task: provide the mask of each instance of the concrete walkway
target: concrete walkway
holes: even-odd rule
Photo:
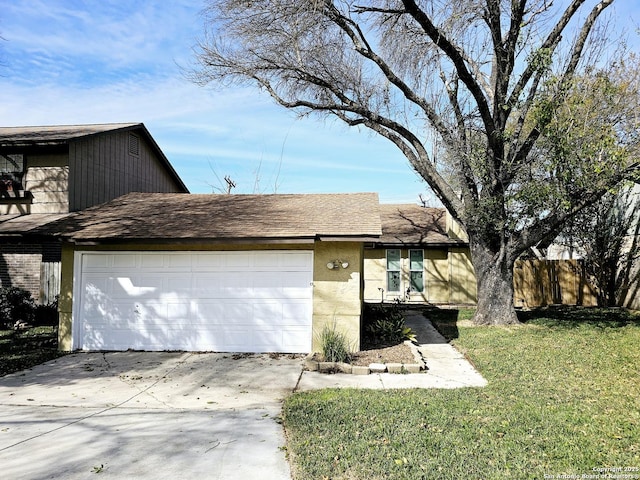
[[[383,373],[366,375],[328,374],[307,371],[303,372],[295,391],[305,391],[326,388],[398,389],[419,388],[443,388],[448,389],[470,387],[485,387],[487,382],[462,354],[446,341],[426,318],[419,311],[405,311],[406,325],[412,328],[416,335],[419,350],[425,358],[428,370],[418,374],[397,374]]]

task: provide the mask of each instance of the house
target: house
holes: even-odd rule
[[[624,254],[628,256],[631,260],[625,272],[621,272],[624,276],[623,289],[621,293],[621,302],[623,306],[631,309],[640,310],[640,215],[637,214],[640,212],[640,180],[636,180],[630,192],[630,213],[635,215],[635,222],[630,227],[625,240]]]
[[[467,235],[444,208],[427,208],[412,204],[380,205],[382,230],[382,235],[376,242],[367,245],[365,252],[365,301],[369,303],[384,303],[401,302],[407,304],[455,305],[475,305],[477,301],[477,290],[475,273],[471,260]],[[516,307],[527,308],[553,304],[578,305],[595,305],[596,299],[592,288],[577,260],[541,260],[522,258],[516,261],[514,268],[514,303]]]
[[[324,326],[341,330],[348,336],[352,348],[359,349],[365,243],[377,242],[381,234],[378,194],[239,195],[130,193],[105,204],[87,209],[37,229],[40,234],[56,236],[62,240],[62,258],[59,345],[62,350],[167,350],[257,352],[307,352],[318,349],[318,337]]]
[[[108,124],[30,127],[0,127],[0,285],[26,288],[40,303],[48,303],[54,299],[59,290],[60,243],[48,235],[35,234],[35,230],[70,214],[107,201],[132,191],[147,192],[189,192],[144,125],[140,123]]]
[[[466,235],[444,208],[427,208],[414,204],[381,204],[380,209],[382,234],[378,240],[367,245],[364,262],[365,280],[364,299],[370,303],[385,303],[397,301],[426,304],[476,304],[476,280]]]

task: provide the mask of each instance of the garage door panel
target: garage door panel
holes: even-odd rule
[[[115,268],[121,269],[136,269],[139,265],[139,256],[137,255],[127,254],[119,255],[113,254],[115,255],[104,255],[107,257],[109,265]]]
[[[81,294],[84,300],[83,305],[83,312],[97,311],[101,314],[112,310],[113,298],[110,293],[112,289],[110,279],[92,279],[83,287]]]
[[[119,276],[111,280],[111,296],[114,298],[156,298],[164,289],[163,279],[156,276]]]
[[[298,324],[303,324],[306,322],[306,318],[308,314],[308,304],[305,302],[288,302],[282,304],[282,318],[290,324],[293,320]]]
[[[165,262],[167,255],[136,255],[139,260],[140,267],[144,269],[149,269],[162,268],[166,266]]]
[[[281,255],[275,252],[271,252],[254,256],[253,266],[257,269],[255,270],[267,269],[272,271],[282,266]]]
[[[97,274],[85,274],[84,279],[84,286],[85,294],[96,294],[100,291],[100,294],[107,295],[112,293],[112,286],[113,278]]]
[[[264,288],[270,289],[283,286],[282,285],[281,277],[279,273],[267,272],[254,272],[250,279],[252,286],[257,289]]]
[[[224,322],[226,304],[219,302],[215,302],[211,300],[195,299],[193,301],[193,315],[198,318],[202,319],[206,319],[212,324]]]
[[[305,348],[308,348],[307,341],[307,336],[308,334],[306,326],[302,326],[298,327],[290,327],[282,331],[282,341],[285,351],[299,352],[304,351]]]
[[[166,293],[170,293],[182,296],[183,295],[190,297],[192,296],[193,288],[192,282],[193,280],[190,275],[186,275],[180,274],[181,275],[171,276],[165,279]]]
[[[251,286],[247,284],[252,280],[248,277],[246,272],[229,272],[221,278],[219,284],[221,289],[230,294],[234,294],[235,290],[247,290]]]
[[[252,310],[251,305],[246,303],[201,301],[197,301],[194,305],[194,316],[199,319],[204,323],[215,325],[223,325],[230,322],[238,323],[239,322],[246,322],[251,318]]]
[[[203,253],[198,255],[197,260],[193,264],[193,271],[223,271],[225,266],[225,261],[224,257],[217,253]]]
[[[170,319],[172,320],[176,317],[169,317],[168,311],[169,309],[169,304],[162,302],[136,302],[133,306],[133,313],[143,324],[151,324],[168,323]]]
[[[234,269],[234,267],[242,267],[247,268],[252,265],[252,259],[254,255],[252,253],[238,252],[230,252],[229,254],[222,256],[225,261],[224,265],[230,269]]]
[[[277,324],[281,323],[283,308],[282,302],[273,302],[255,301],[252,305],[252,316],[255,321],[261,324],[268,323]]]
[[[309,258],[307,254],[303,253],[290,253],[292,254],[280,255],[280,263],[282,267],[287,267],[294,271],[298,270],[305,271],[309,272],[308,266]]]
[[[80,305],[74,313],[74,325],[79,324],[74,345],[87,350],[122,350],[130,348],[145,350],[174,350],[259,352],[263,351],[286,352],[308,352],[311,346],[312,252],[256,251],[252,252],[194,252],[82,253],[79,285]]]
[[[189,321],[194,317],[193,310],[191,302],[187,302],[181,303],[174,300],[166,303],[167,313],[167,318],[176,320],[181,321]]]
[[[273,344],[282,344],[282,340],[283,330],[271,327],[266,327],[262,328],[256,328],[251,333],[254,350],[263,351]]]
[[[83,257],[83,269],[86,271],[90,271],[96,269],[103,271],[103,270],[112,267],[112,260],[111,255],[92,255]]]
[[[244,327],[232,326],[220,330],[221,334],[217,336],[217,339],[223,339],[219,343],[228,347],[230,350],[239,352],[254,351],[253,346],[250,341],[251,337],[251,329],[247,326]]]
[[[192,277],[192,296],[196,298],[219,298],[223,295],[221,291],[223,279],[221,275],[196,273]]]
[[[289,298],[309,298],[312,293],[309,287],[311,285],[312,279],[307,272],[290,272],[287,274],[282,276],[282,287]]]

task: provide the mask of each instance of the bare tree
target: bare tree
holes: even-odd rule
[[[563,224],[615,185],[638,170],[636,137],[626,128],[638,118],[625,118],[619,127],[607,130],[606,139],[591,146],[600,148],[572,158],[568,169],[562,155],[568,151],[558,137],[554,114],[575,84],[575,77],[604,58],[608,44],[598,18],[614,0],[570,0],[558,4],[552,0],[270,0],[208,0],[208,28],[198,50],[195,80],[202,84],[229,85],[250,84],[259,86],[282,106],[299,112],[338,117],[350,126],[363,126],[395,144],[448,210],[466,228],[478,283],[478,303],[474,321],[479,324],[508,324],[517,322],[513,301],[513,264],[520,254],[543,239],[558,232]],[[571,126],[573,142],[579,146],[580,128]],[[601,175],[591,175],[591,163],[601,169]],[[527,188],[533,182],[543,190]]]

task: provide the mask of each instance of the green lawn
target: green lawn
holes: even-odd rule
[[[640,317],[621,311],[563,309],[527,314],[526,325],[508,328],[460,326],[451,321],[450,313],[441,318],[439,328],[455,337],[454,344],[468,355],[490,384],[484,388],[449,390],[376,391],[356,390],[327,390],[293,395],[285,403],[283,416],[288,439],[287,447],[296,479],[520,479],[557,478],[562,474],[582,476],[599,474],[593,469],[612,467],[640,468]],[[637,475],[623,478],[640,478],[640,471],[617,472]]]
[[[23,331],[7,330],[0,330],[0,376],[26,369],[58,357],[63,354],[57,350],[57,328],[49,326],[41,326],[28,329]]]

